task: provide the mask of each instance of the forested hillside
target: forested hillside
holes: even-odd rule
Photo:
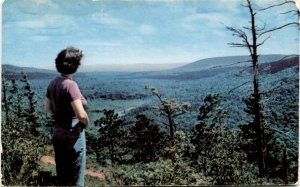
[[[91,126],[87,129],[88,165],[94,168],[105,168],[107,180],[101,181],[88,179],[87,185],[173,185],[254,184],[294,184],[298,179],[298,130],[299,56],[269,55],[261,58],[266,60],[259,67],[261,86],[262,105],[264,110],[266,151],[267,155],[267,174],[264,178],[259,176],[256,132],[251,125],[253,121],[253,100],[251,94],[252,87],[251,80],[252,70],[244,66],[226,66],[231,62],[226,58],[216,58],[212,66],[212,59],[192,64],[172,70],[155,72],[117,73],[100,72],[86,73],[78,73],[74,76],[89,104],[88,112],[92,122]],[[58,74],[54,72],[28,68],[22,68],[2,65],[2,142],[3,148],[2,163],[3,183],[7,185],[55,185],[54,171],[46,168],[39,161],[42,155],[51,155],[51,131],[52,121],[51,116],[42,111],[43,100],[48,83]],[[246,57],[229,57],[236,62]]]

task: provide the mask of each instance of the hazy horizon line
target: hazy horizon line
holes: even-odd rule
[[[155,71],[172,69],[180,67],[189,64],[199,61],[205,60],[207,59],[232,57],[245,56],[251,56],[249,55],[229,55],[227,56],[220,56],[205,58],[197,60],[190,62],[177,62],[171,63],[173,62],[163,63],[130,63],[120,64],[122,63],[116,64],[87,64],[83,63],[78,70],[78,72],[89,72],[102,70],[100,71],[104,72],[109,72],[113,71],[118,72],[123,72],[144,71]],[[53,66],[22,66],[22,64],[15,65],[13,64],[6,63],[1,65],[7,65],[16,66],[22,68],[33,68],[56,71],[54,70],[56,70],[55,64],[53,62]],[[261,54],[260,56],[278,55],[295,56],[299,56],[299,54]]]

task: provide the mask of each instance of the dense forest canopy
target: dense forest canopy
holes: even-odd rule
[[[251,77],[251,69],[241,73],[241,66],[209,68],[199,70],[195,69],[195,76],[191,76],[183,70],[177,69],[160,72],[134,73],[78,73],[75,78],[89,103],[88,112],[92,120],[92,126],[87,130],[89,159],[94,161],[94,166],[111,167],[113,173],[110,180],[120,184],[145,184],[149,185],[168,184],[245,184],[292,183],[297,181],[298,159],[298,80],[299,56],[292,56],[277,55],[268,57],[276,61],[266,61],[258,68],[261,75],[261,86],[266,96],[262,101],[265,114],[269,168],[266,178],[258,178],[258,171],[256,156],[254,131],[247,125],[251,120],[251,114],[247,112],[250,102],[248,94],[252,88],[250,84],[239,87],[239,85]],[[16,175],[20,176],[19,181],[13,179],[13,175],[4,175],[6,184],[21,184],[21,181],[34,181],[25,184],[35,184],[39,183],[54,184],[55,179],[51,173],[40,168],[39,164],[33,165],[41,155],[48,154],[43,145],[51,145],[51,116],[47,115],[41,110],[46,88],[51,79],[58,75],[54,72],[28,68],[26,74],[21,74],[18,67],[3,65],[2,102],[2,129],[4,150],[9,150],[12,144],[18,145],[12,150],[4,152],[3,159],[12,161],[16,159],[25,158],[27,165],[23,162],[14,165],[2,164],[3,172],[19,167],[25,171]],[[29,156],[28,147],[35,138],[44,141],[35,141],[35,146],[40,148],[30,153],[34,160],[26,160]],[[37,171],[31,176],[27,172],[31,170]],[[22,143],[12,142],[19,141],[17,137],[22,138]],[[17,125],[19,133],[15,134]],[[18,156],[15,151],[23,154]]]

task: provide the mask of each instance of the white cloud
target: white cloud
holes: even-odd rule
[[[242,2],[241,0],[217,0],[219,1],[215,2],[215,6],[230,10],[231,12],[235,12],[235,13],[239,12],[240,8],[240,6]]]
[[[59,6],[51,0],[33,0],[33,2],[37,5],[44,5],[55,8],[58,8]]]
[[[96,13],[92,15],[92,20],[93,20],[98,23],[101,24],[111,26],[118,26],[116,27],[123,26],[128,26],[132,25],[132,23],[126,20],[119,18],[113,16],[105,13]]]
[[[198,21],[204,21],[217,22],[224,21],[228,22],[230,20],[226,20],[226,17],[224,17],[224,14],[216,13],[208,13],[204,14],[197,14],[186,17],[185,20],[189,22]]]
[[[94,51],[89,50],[87,51],[86,60],[87,64],[96,64],[100,62],[104,64],[118,64],[147,63],[151,64],[174,63],[178,63],[191,62],[199,59],[199,50],[193,48],[193,49],[186,50],[186,48],[179,46],[154,47],[142,45],[128,45],[130,46],[125,46],[118,48],[106,48],[108,49],[95,48]]]
[[[225,25],[230,25],[232,24],[232,20],[228,17],[227,18],[224,14],[218,13],[211,13],[203,14],[196,14],[190,15],[182,19],[179,25],[184,29],[188,31],[198,31],[201,29],[202,31],[204,27],[205,29],[206,30],[211,30],[221,28],[225,28]]]
[[[39,29],[44,28],[46,27],[46,23],[40,20],[29,20],[27,21],[23,21],[17,22],[17,26],[24,28],[37,28]]]
[[[62,14],[45,14],[43,18],[45,22],[46,22],[48,26],[49,24],[49,27],[57,27],[74,26],[76,24],[74,18],[74,17]]]
[[[16,22],[16,26],[24,28],[35,29],[41,29],[46,28],[44,29],[51,28],[60,28],[68,26],[74,26],[75,24],[75,23],[72,17],[64,15],[56,14],[46,14],[42,16],[39,19],[35,18],[25,20]]]
[[[154,26],[146,24],[144,24],[140,26],[139,25],[138,29],[140,33],[144,35],[148,35],[152,34],[156,32],[156,28]]]

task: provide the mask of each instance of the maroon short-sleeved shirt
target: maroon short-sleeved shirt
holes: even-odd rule
[[[51,108],[54,114],[54,119],[57,127],[68,127],[72,124],[72,120],[77,118],[75,114],[71,105],[71,102],[77,100],[77,99],[81,99],[84,107],[86,107],[87,103],[86,99],[83,97],[77,84],[74,80],[69,79],[65,77],[58,77],[53,80],[50,83],[48,87],[46,96],[51,102]]]

